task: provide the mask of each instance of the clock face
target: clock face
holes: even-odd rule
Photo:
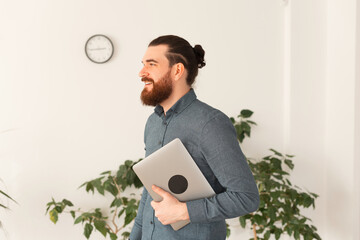
[[[85,45],[85,52],[87,56],[92,62],[97,63],[104,63],[108,61],[109,61],[113,54],[114,50],[113,44],[109,38],[103,35],[97,34],[98,35],[91,36],[88,40]]]

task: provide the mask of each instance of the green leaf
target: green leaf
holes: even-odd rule
[[[252,116],[253,112],[251,110],[245,109],[240,112],[240,116],[244,118],[248,118]]]
[[[64,198],[62,202],[66,205],[72,207],[73,205],[69,200],[65,199]]]
[[[118,191],[116,187],[113,183],[107,182],[105,185],[105,190],[109,192],[115,197],[117,196],[118,192]]]
[[[291,182],[287,179],[286,180],[287,184],[291,186],[292,186]]]
[[[117,240],[117,235],[113,233],[109,233],[110,235],[111,240]]]
[[[106,171],[104,172],[103,172],[99,175],[107,175],[111,174],[111,171]]]
[[[265,207],[265,203],[261,197],[260,201],[259,208],[260,209]]]
[[[87,192],[92,191],[94,195],[94,187],[91,182],[88,182],[86,186],[86,190]]]
[[[120,217],[123,213],[124,213],[125,209],[124,207],[119,213],[118,216],[119,219]]]
[[[259,192],[262,192],[264,189],[264,184],[260,183],[258,187]]]
[[[278,170],[282,170],[281,164],[281,160],[280,160],[276,158],[271,158],[270,161],[275,169]]]
[[[70,211],[70,213],[73,218],[74,220],[76,216],[75,215],[75,211]]]
[[[86,182],[84,183],[78,187],[78,189],[86,185],[88,182]]]
[[[117,178],[122,178],[125,174],[127,170],[125,165],[120,165],[119,169],[117,173]]]
[[[271,192],[270,195],[273,199],[278,199],[281,193],[280,191],[274,191],[276,192]]]
[[[308,232],[308,233],[305,234],[304,239],[305,240],[312,240],[313,239],[312,234]]]
[[[274,207],[269,207],[268,210],[269,216],[271,219],[271,220],[275,221],[276,219],[276,211]]]
[[[103,177],[96,179],[92,181],[93,186],[94,186],[101,195],[104,195],[104,188],[101,181],[103,178]]]
[[[13,202],[17,203],[14,199],[4,192],[5,191],[0,190],[0,194],[5,196],[7,198],[13,201]]]
[[[270,237],[270,231],[266,231],[266,233],[264,235],[264,240],[268,240]]]
[[[245,137],[244,133],[241,133],[238,137],[240,143],[242,143],[245,138]]]
[[[311,194],[314,198],[318,198],[320,196],[314,193],[310,193],[310,196]]]
[[[316,226],[311,225],[311,229],[315,231],[318,229],[315,227]]]
[[[58,212],[54,209],[52,209],[49,214],[50,216],[50,220],[55,224],[57,223],[58,219]]]
[[[307,218],[305,217],[301,219],[300,222],[300,223],[304,224],[306,222]]]
[[[255,122],[248,120],[247,121],[247,122],[253,125],[257,125],[256,122]]]
[[[280,156],[282,157],[283,155],[279,152],[273,149],[270,149],[270,151],[272,151],[275,155]]]
[[[134,180],[136,176],[135,172],[132,171],[134,170],[129,170],[127,173],[126,178],[128,185],[132,185],[134,182]]]
[[[292,235],[293,227],[290,225],[289,224],[286,228],[286,230],[289,236],[291,236]]]
[[[246,218],[244,216],[240,216],[239,220],[240,222],[241,227],[244,228],[246,227]]]
[[[136,176],[134,180],[134,185],[136,188],[140,188],[144,186],[143,185],[139,178]]]
[[[130,234],[131,233],[126,231],[122,233],[123,239],[128,239],[130,235]]]
[[[321,237],[316,233],[313,234],[314,238],[316,238],[317,240],[321,240]]]
[[[89,239],[90,236],[93,230],[93,226],[89,223],[86,223],[84,229],[84,234],[87,239]]]
[[[83,221],[83,216],[82,215],[80,216],[75,220],[74,224],[77,224]]]
[[[129,201],[127,197],[123,197],[121,198],[124,205],[127,205]]]
[[[241,122],[240,126],[242,130],[246,132],[246,131],[249,132],[250,132],[251,128],[251,127],[248,123],[243,121],[244,122]]]
[[[235,125],[234,126],[234,127],[236,131],[238,139],[240,138],[240,136],[244,134],[243,131],[242,127],[240,126],[242,125],[237,124]]]
[[[126,213],[124,224],[123,226],[125,226],[132,222],[132,220],[136,217],[136,213],[135,211],[131,211],[128,215],[128,213]]]
[[[292,171],[294,167],[294,163],[293,165],[292,160],[288,159],[287,159],[284,161],[287,166],[288,166]]]
[[[227,227],[226,231],[227,231],[226,236],[228,239],[229,235],[230,237],[231,231],[228,224],[227,223]]]
[[[46,210],[45,216],[47,214],[49,209],[50,209],[51,206],[48,206]],[[0,204],[0,207],[4,207],[6,210],[6,207],[4,205]]]
[[[294,233],[294,238],[297,240],[301,239],[300,238],[300,235],[298,230],[295,230]]]
[[[61,206],[56,206],[55,209],[58,213],[62,213],[63,209]]]
[[[281,234],[281,230],[280,229],[276,229],[275,232],[275,238],[276,240],[280,239]]]
[[[102,233],[102,234],[105,238],[108,231],[108,229],[106,227],[106,222],[104,221],[95,220],[94,223],[95,228]]]
[[[258,225],[261,225],[263,221],[262,217],[260,215],[256,214],[254,216],[253,214],[253,218],[254,222]]]
[[[95,211],[95,212],[94,216],[99,219],[102,218],[103,218],[102,215],[101,209],[100,208],[96,208]]]
[[[125,162],[125,166],[129,168],[133,165],[133,161],[129,160],[126,160]]]
[[[311,206],[311,205],[314,201],[310,196],[306,194],[305,196],[304,203],[304,207],[306,207],[306,208]]]
[[[235,124],[235,119],[232,117],[230,117],[230,121],[233,123],[231,124]]]

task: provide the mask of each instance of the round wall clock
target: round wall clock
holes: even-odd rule
[[[92,62],[100,64],[109,61],[113,55],[114,49],[112,42],[107,36],[99,34],[98,34],[91,36],[87,41],[85,45],[85,52],[87,56]]]

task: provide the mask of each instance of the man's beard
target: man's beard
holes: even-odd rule
[[[172,84],[170,72],[172,72],[169,70],[156,84],[153,79],[144,77],[141,81],[147,82],[151,82],[152,84],[152,89],[150,90],[144,88],[141,94],[141,100],[144,105],[155,106],[166,100],[171,95],[172,91]]]

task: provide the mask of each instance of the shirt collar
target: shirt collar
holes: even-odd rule
[[[175,103],[168,111],[168,112],[172,111],[176,113],[180,113],[181,112],[193,102],[197,97],[193,89],[191,88],[188,92]],[[157,115],[161,116],[164,112],[163,108],[162,106],[158,104],[155,108],[154,110]]]

